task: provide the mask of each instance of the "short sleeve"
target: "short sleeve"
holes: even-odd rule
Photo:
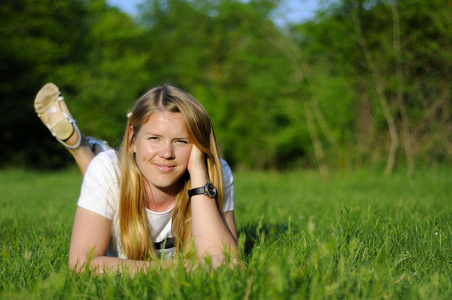
[[[103,216],[111,220],[113,220],[117,207],[119,196],[119,163],[115,150],[110,150],[112,151],[103,152],[95,157],[90,164],[84,177],[78,202],[78,206],[94,212]]]
[[[227,163],[227,162],[222,159],[221,158],[221,163],[223,175],[224,185],[224,199],[222,211],[233,211],[235,206],[235,193],[234,180],[232,172],[230,167]]]

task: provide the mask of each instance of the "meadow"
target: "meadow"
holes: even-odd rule
[[[45,172],[18,170],[0,170],[0,299],[203,299],[450,299],[452,295],[452,206],[451,202],[452,188],[451,169],[446,167],[417,170],[411,177],[401,170],[387,177],[376,171],[338,172],[325,179],[312,170],[282,173],[262,172],[235,172],[236,194],[236,221],[239,234],[240,257],[245,266],[232,269],[225,266],[214,269],[207,264],[190,271],[179,266],[171,269],[150,268],[147,275],[139,274],[132,278],[126,274],[113,273],[102,276],[86,273],[81,275],[71,273],[67,266],[67,256],[74,213],[82,177],[76,170]]]

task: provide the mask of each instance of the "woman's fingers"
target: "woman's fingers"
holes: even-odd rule
[[[187,168],[192,178],[195,175],[199,175],[203,177],[206,177],[207,172],[205,160],[205,154],[200,151],[198,147],[194,144],[193,144]]]

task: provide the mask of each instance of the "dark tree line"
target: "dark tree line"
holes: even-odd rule
[[[325,174],[332,168],[350,168],[379,165],[389,173],[395,168],[402,167],[410,171],[417,166],[452,162],[452,128],[450,92],[451,66],[451,9],[447,1],[394,0],[378,1],[351,0],[331,1],[309,21],[278,28],[271,17],[278,4],[275,0],[257,0],[245,2],[230,0],[213,1],[195,0],[143,1],[139,16],[135,19],[107,5],[104,0],[83,1],[79,0],[54,1],[46,0],[4,0],[0,6],[0,66],[1,124],[0,165],[51,168],[66,166],[72,162],[67,153],[51,136],[35,115],[32,104],[35,94],[44,83],[52,81],[61,88],[83,132],[109,140],[113,146],[118,146],[124,127],[127,110],[135,99],[152,86],[171,83],[187,90],[202,102],[212,117],[224,157],[235,167],[270,169],[317,167]]]

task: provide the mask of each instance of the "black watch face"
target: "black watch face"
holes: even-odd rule
[[[216,196],[216,189],[214,185],[210,183],[208,185],[207,183],[206,191],[208,196],[213,198],[214,197]]]

